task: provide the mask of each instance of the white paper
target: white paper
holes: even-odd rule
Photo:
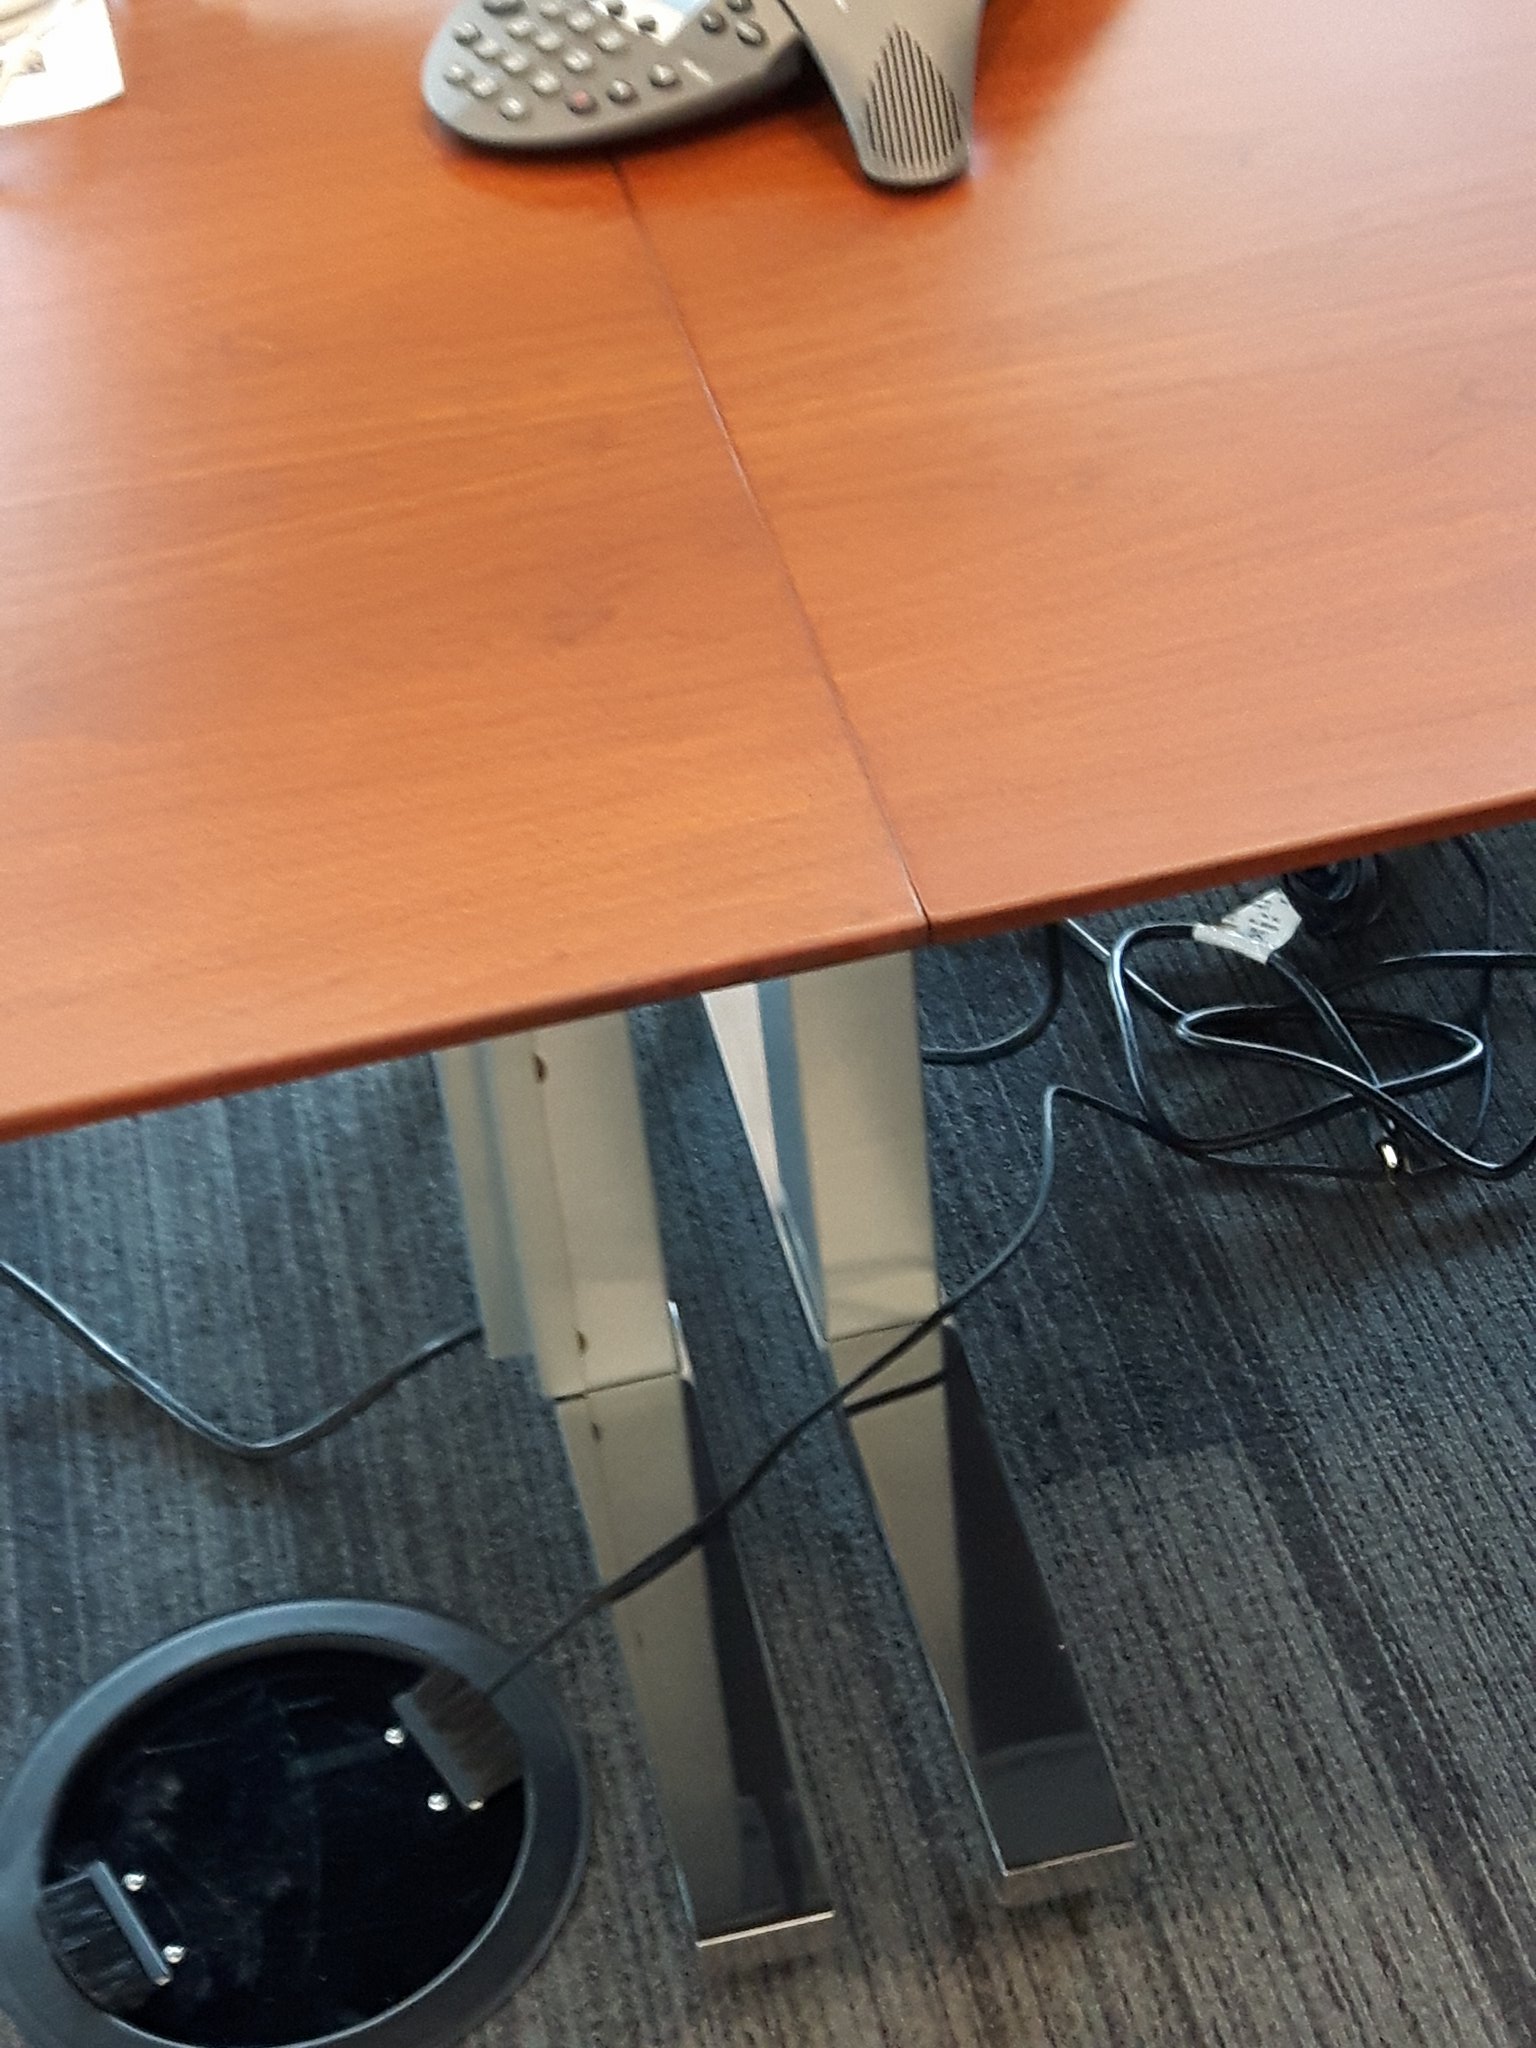
[[[1300,916],[1283,889],[1275,888],[1230,912],[1217,924],[1197,924],[1192,935],[1204,943],[1237,953],[1263,964],[1294,937],[1301,924]]]
[[[0,44],[0,127],[15,126],[84,110],[118,97],[125,89],[106,0],[66,0],[66,4],[38,16],[37,29]],[[29,66],[16,75],[16,64]]]

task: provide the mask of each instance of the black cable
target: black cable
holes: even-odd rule
[[[1404,1097],[1443,1084],[1468,1058],[1382,1082],[1367,1058],[1357,1054],[1358,1038],[1352,1029],[1336,1030],[1342,1016],[1328,995],[1275,954],[1266,963],[1322,1021],[1349,1063],[1255,1037],[1212,1030],[1211,1021],[1220,1011],[1192,1013],[1180,1022],[1186,1042],[1235,1058],[1273,1064],[1338,1084],[1341,1094],[1284,1122],[1287,1136],[1352,1108],[1370,1108],[1395,1129],[1405,1130],[1434,1160],[1476,1178],[1502,1179],[1524,1170],[1536,1156],[1536,1134],[1504,1160],[1484,1160],[1446,1136],[1436,1125],[1405,1106]],[[1123,970],[1130,953],[1149,943],[1195,938],[1194,927],[1161,924],[1134,928],[1116,943],[1109,972],[1111,995],[1133,1090],[1157,1138],[1191,1157],[1231,1154],[1273,1138],[1279,1126],[1201,1136],[1177,1129],[1152,1085],[1144,1061]],[[1380,979],[1439,968],[1477,972],[1481,982],[1498,973],[1536,969],[1536,953],[1509,950],[1437,949],[1375,963],[1349,975],[1336,988],[1362,989]],[[1425,1028],[1464,1033],[1465,1045],[1482,1057],[1482,1043],[1468,1028],[1422,1019]],[[1351,1178],[1351,1169],[1325,1166],[1311,1169]],[[1299,1170],[1290,1161],[1281,1170]]]
[[[1187,923],[1158,922],[1131,928],[1115,942],[1108,971],[1109,986],[1129,1079],[1141,1109],[1161,1141],[1191,1156],[1232,1153],[1270,1140],[1252,1130],[1196,1139],[1178,1130],[1155,1089],[1145,1063],[1125,978],[1131,955],[1147,946],[1174,941],[1198,942],[1197,928]],[[1282,979],[1323,1029],[1325,1035],[1367,1081],[1379,1085],[1379,1076],[1353,1029],[1325,993],[1275,952],[1266,961],[1267,969]],[[1302,1059],[1301,1052],[1269,1046],[1262,1040],[1215,1036],[1206,1030],[1200,1043],[1234,1054],[1251,1047],[1254,1057],[1266,1054],[1279,1064]],[[1319,1118],[1316,1109],[1288,1121],[1293,1130],[1308,1128]]]
[[[1125,976],[1126,986],[1143,1004],[1171,1022],[1177,1022],[1184,1014],[1180,1007],[1143,978],[1128,971]],[[1112,945],[1102,940],[1078,919],[1063,920],[1062,930],[1069,939],[1101,966],[1107,968],[1112,956]]]
[[[918,1380],[905,1382],[897,1387],[865,1396],[858,1400],[844,1403],[843,1411],[846,1417],[852,1419],[905,1401],[932,1390],[945,1382],[948,1370],[947,1364]]]
[[[465,1324],[434,1337],[374,1379],[369,1385],[311,1422],[264,1440],[245,1440],[206,1420],[111,1346],[36,1281],[6,1261],[0,1260],[0,1284],[34,1308],[98,1365],[204,1443],[248,1463],[269,1463],[290,1457],[321,1442],[357,1418],[423,1366],[481,1334],[479,1324]]]
[[[1052,925],[1043,928],[1047,986],[1038,1009],[1028,1018],[996,1038],[969,1046],[922,1046],[920,1055],[925,1064],[937,1066],[970,1066],[987,1064],[1013,1055],[1037,1042],[1051,1026],[1061,1006],[1065,984],[1064,951],[1060,927]]]
[[[1282,1047],[1319,1024],[1346,1065],[1396,1100],[1441,1089],[1474,1068],[1481,1070],[1478,1104],[1461,1148],[1468,1154],[1485,1124],[1492,1098],[1494,1049],[1488,1021],[1497,962],[1513,966],[1518,956],[1497,950],[1494,878],[1478,849],[1464,839],[1452,843],[1480,887],[1483,943],[1479,988],[1466,1023],[1341,999],[1370,985],[1378,970],[1370,966],[1320,984],[1277,958],[1273,971],[1291,978],[1287,995],[1279,1001],[1227,1003],[1187,1011],[1129,966],[1129,955],[1141,945],[1196,937],[1191,925],[1166,923],[1133,928],[1123,953],[1071,919],[1064,926],[1067,936],[1105,968],[1129,1078],[1158,1138],[1183,1154],[1216,1165],[1347,1180],[1378,1178],[1383,1165],[1418,1178],[1456,1169],[1455,1160],[1410,1153],[1404,1126],[1352,1092],[1337,1094],[1290,1116],[1236,1131],[1198,1133],[1177,1129],[1166,1105],[1153,1094],[1140,1054],[1131,1003],[1171,1025],[1176,1042],[1209,1054],[1241,1058],[1251,1045],[1262,1043],[1275,1063],[1303,1073],[1304,1063],[1287,1061]],[[1252,1151],[1364,1111],[1373,1116],[1374,1165],[1354,1168],[1335,1161],[1257,1160]],[[1366,1049],[1369,1042],[1408,1042],[1417,1037],[1437,1044],[1444,1057],[1382,1077]],[[1440,953],[1405,956],[1405,965],[1433,966]]]
[[[990,1283],[1030,1241],[1045,1214],[1054,1181],[1056,1158],[1055,1104],[1061,1100],[1099,1106],[1098,1099],[1065,1084],[1051,1084],[1043,1094],[1040,1173],[1033,1202],[1020,1225],[996,1252],[906,1333],[848,1380],[817,1402],[769,1444],[744,1475],[705,1512],[623,1572],[596,1587],[558,1619],[517,1661],[517,1672],[541,1658],[570,1632],[597,1614],[644,1589],[700,1547],[726,1521],[809,1429],[839,1408],[931,1334]]]
[[[1461,1035],[1478,1043],[1479,1092],[1472,1122],[1460,1144],[1469,1152],[1484,1130],[1492,1102],[1494,1079],[1494,1045],[1491,1030],[1491,1011],[1494,983],[1492,970],[1484,971]],[[1492,951],[1496,945],[1497,903],[1493,874],[1472,841],[1460,837],[1450,843],[1478,883],[1481,900],[1484,950]],[[1453,1162],[1442,1158],[1426,1161],[1405,1151],[1396,1163],[1402,1170],[1418,1178],[1455,1170]],[[1451,1035],[1459,1028],[1445,1019],[1419,1018],[1420,1029]],[[1390,1140],[1396,1149],[1404,1134],[1398,1128],[1377,1131],[1376,1150],[1385,1158],[1384,1144]],[[1358,976],[1334,983],[1335,993],[1359,984]],[[1369,1009],[1361,1014],[1379,1023],[1388,1014]],[[1400,1092],[1401,1082],[1391,1092]]]
[[[1378,1084],[1337,1063],[1303,1051],[1269,1048],[1257,1041],[1235,1040],[1216,1042],[1233,1056],[1283,1063],[1298,1071],[1307,1071],[1337,1083],[1360,1105],[1373,1107],[1396,1116],[1433,1157],[1476,1179],[1505,1180],[1526,1169],[1536,1157],[1536,1132],[1503,1160],[1484,1160],[1444,1136],[1432,1123],[1406,1108]],[[1463,965],[1477,969],[1536,968],[1536,955],[1466,956],[1460,960],[1448,955],[1435,956],[1436,966]],[[1421,968],[1428,956],[1421,956],[1412,963]]]

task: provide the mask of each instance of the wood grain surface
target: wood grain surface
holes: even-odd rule
[[[600,161],[515,166],[458,152],[419,109],[416,75],[438,0],[262,0],[154,5],[116,9],[128,94],[116,105],[0,136],[0,1128],[6,1135],[912,940],[922,922],[829,690],[611,169]]]
[[[624,170],[743,462],[819,638],[936,930],[949,935],[1536,811],[1536,7],[1508,0],[990,0],[982,54],[975,177],[936,195],[904,200],[860,184],[830,103],[812,93],[778,114],[632,159]]]

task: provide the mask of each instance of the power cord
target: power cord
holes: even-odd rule
[[[1477,1160],[1472,1150],[1485,1128],[1492,1103],[1495,1068],[1490,1016],[1494,982],[1501,972],[1524,970],[1534,956],[1496,947],[1497,901],[1493,878],[1479,850],[1464,839],[1452,844],[1479,886],[1482,946],[1468,950],[1429,949],[1355,967],[1323,984],[1309,977],[1274,950],[1259,963],[1287,984],[1290,995],[1277,1003],[1243,1002],[1182,1009],[1129,964],[1143,949],[1211,936],[1211,927],[1162,922],[1133,927],[1109,947],[1080,926],[1068,925],[1068,936],[1104,965],[1127,1074],[1139,1107],[1158,1139],[1184,1156],[1257,1170],[1345,1180],[1380,1178],[1381,1171],[1419,1178],[1449,1170],[1483,1178],[1528,1164]],[[1284,1067],[1313,1081],[1333,1078],[1342,1090],[1294,1115],[1232,1132],[1199,1133],[1179,1128],[1150,1080],[1135,1018],[1137,1008],[1171,1025],[1174,1043],[1211,1055]],[[1376,983],[1438,970],[1477,974],[1474,997],[1464,1020],[1385,1007],[1362,998]],[[1250,1152],[1361,1112],[1367,1113],[1375,1161],[1362,1165],[1303,1159],[1253,1160]],[[1402,1105],[1475,1072],[1480,1080],[1475,1112],[1460,1140]],[[1368,1035],[1385,1051],[1415,1041],[1442,1054],[1383,1079],[1362,1041]],[[1335,1057],[1331,1060],[1303,1044],[1310,1014]]]
[[[482,1334],[479,1324],[468,1323],[431,1338],[356,1393],[312,1421],[268,1439],[252,1441],[238,1437],[206,1419],[121,1354],[36,1281],[5,1260],[0,1260],[0,1285],[30,1305],[97,1364],[199,1440],[228,1455],[250,1463],[275,1463],[321,1443],[357,1418],[421,1368]]]
[[[1054,1180],[1056,1161],[1055,1105],[1062,1100],[1098,1106],[1094,1098],[1064,1084],[1052,1084],[1043,1097],[1041,1166],[1035,1196],[1023,1221],[997,1251],[897,1341],[804,1413],[769,1444],[740,1480],[721,1496],[709,1509],[621,1573],[596,1587],[569,1610],[524,1652],[513,1669],[522,1672],[583,1623],[648,1586],[703,1545],[726,1522],[802,1437],[818,1422],[851,1402],[853,1397],[935,1331],[1001,1273],[1028,1244],[1046,1213]],[[907,1397],[937,1382],[932,1376],[898,1392]]]
[[[922,1046],[921,1059],[927,1065],[964,1067],[987,1064],[1016,1054],[1038,1041],[1054,1022],[1062,1003],[1065,987],[1065,961],[1061,927],[1054,925],[1043,927],[1044,954],[1047,973],[1047,988],[1037,1011],[1023,1022],[996,1038],[970,1046]]]

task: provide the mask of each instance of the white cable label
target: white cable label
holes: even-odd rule
[[[1218,924],[1198,924],[1192,929],[1195,940],[1239,954],[1265,965],[1273,954],[1289,943],[1301,926],[1302,918],[1282,888],[1277,887],[1227,913]]]

